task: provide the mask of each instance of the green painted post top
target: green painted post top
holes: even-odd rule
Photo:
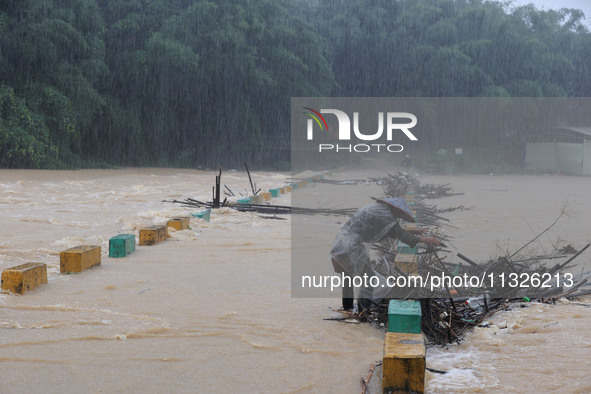
[[[191,213],[191,216],[203,219],[209,222],[210,220],[210,210],[203,210],[197,212]]]
[[[119,234],[109,239],[109,257],[124,257],[131,253],[135,251],[135,234]]]
[[[133,234],[119,234],[115,236],[110,239],[124,239],[122,240],[129,239],[133,239],[135,242],[135,235]]]
[[[412,248],[408,245],[404,243],[399,241],[398,246],[397,252],[401,254],[417,254],[418,250],[418,246],[416,246],[413,248]]]
[[[388,310],[388,332],[421,334],[421,309],[419,301],[409,300],[390,300]]]
[[[421,316],[421,309],[420,302],[415,300],[394,300],[394,299],[389,301],[388,314],[412,315],[416,315]]]

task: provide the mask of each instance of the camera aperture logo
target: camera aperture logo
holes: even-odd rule
[[[336,109],[322,109],[318,111],[308,107],[303,107],[306,111],[302,113],[310,117],[307,120],[307,140],[314,140],[314,129],[316,124],[321,132],[325,131],[330,135],[338,139],[338,143],[318,143],[318,152],[355,152],[359,153],[374,152],[383,152],[398,153],[404,150],[403,144],[391,143],[396,132],[401,132],[411,141],[418,141],[417,137],[409,130],[417,125],[417,118],[414,114],[405,112],[387,112],[384,117],[384,112],[378,112],[378,130],[372,134],[366,134],[360,131],[359,124],[359,112],[353,112],[353,123],[352,128],[350,117],[344,111]],[[338,124],[338,131],[330,130],[323,114],[330,114],[336,117]],[[362,143],[353,144],[354,140],[363,141]],[[379,143],[384,140],[384,129],[385,131],[385,143]]]

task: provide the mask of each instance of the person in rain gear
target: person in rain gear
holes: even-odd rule
[[[403,160],[402,162],[402,166],[407,169],[411,166],[412,162],[411,163],[410,155],[407,154]]]
[[[429,229],[417,230],[418,234],[413,234],[403,229],[399,223],[399,219],[414,223],[415,221],[406,202],[403,198],[384,198],[360,208],[345,224],[340,230],[330,251],[335,272],[346,275],[352,278],[356,276],[363,277],[366,273],[368,277],[375,276],[379,279],[380,285],[374,288],[360,288],[358,298],[363,308],[368,307],[366,299],[379,300],[385,297],[389,290],[385,285],[386,279],[371,267],[368,246],[388,237],[397,239],[412,247],[421,242],[434,246],[440,243],[437,238],[423,236]],[[353,308],[354,292],[352,286],[343,286],[343,309],[348,310]]]

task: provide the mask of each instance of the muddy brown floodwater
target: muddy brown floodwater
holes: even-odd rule
[[[1,392],[270,392],[356,393],[370,363],[382,358],[384,332],[365,324],[346,324],[322,320],[333,315],[341,300],[292,298],[290,287],[291,220],[269,220],[224,208],[212,213],[210,223],[193,217],[190,230],[171,232],[169,241],[149,247],[137,247],[136,252],[123,259],[108,258],[108,239],[119,233],[136,233],[143,225],[162,224],[170,217],[189,214],[196,210],[160,202],[164,199],[194,197],[209,200],[216,173],[174,169],[124,169],[116,170],[50,171],[0,170],[0,214],[4,220],[0,232],[0,270],[27,262],[46,262],[49,282],[23,296],[0,294],[0,358]],[[554,305],[533,304],[494,316],[491,328],[477,328],[461,345],[428,349],[427,366],[450,371],[445,375],[428,374],[428,392],[591,392],[591,335],[591,309],[584,301]],[[449,229],[455,248],[479,261],[522,245],[553,222],[566,201],[568,213],[544,240],[548,247],[557,240],[580,247],[591,241],[591,180],[586,178],[542,176],[472,176],[464,177],[425,177],[426,182],[449,183],[463,195],[437,201],[438,206],[474,206],[471,210],[447,215],[458,229]],[[59,251],[81,244],[102,245],[102,265],[79,274],[59,275]],[[225,171],[221,181],[234,191],[246,194],[250,187],[246,173]],[[256,172],[252,175],[261,189],[284,185],[287,173]],[[290,204],[289,194],[274,200],[279,204]],[[590,254],[578,258],[588,266],[575,269],[589,269]],[[340,178],[356,178],[359,174],[341,173]],[[328,264],[326,255],[318,258]]]

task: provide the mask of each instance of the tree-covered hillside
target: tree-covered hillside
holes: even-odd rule
[[[480,0],[301,0],[213,1],[191,0],[1,0],[0,11],[0,167],[53,168],[107,165],[213,167],[219,165],[236,166],[245,161],[255,167],[277,167],[289,161],[290,96],[561,96],[579,97],[591,95],[591,35],[582,23],[584,17],[579,10],[541,11],[529,5],[512,11],[501,4]]]

